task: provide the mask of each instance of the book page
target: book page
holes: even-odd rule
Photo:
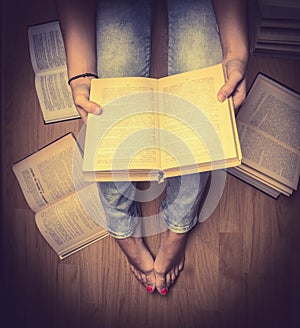
[[[224,83],[224,76],[222,65],[221,64],[203,69],[166,77],[159,80],[159,90],[169,96],[165,96],[163,109],[164,113],[160,120],[160,127],[164,132],[164,136],[160,137],[163,148],[168,150],[170,155],[175,154],[178,162],[182,165],[191,165],[196,163],[200,163],[221,160],[225,158],[241,158],[239,147],[239,142],[235,125],[234,112],[231,102],[226,101],[222,103],[217,100],[217,93],[219,89]],[[167,155],[162,158],[164,169],[173,167],[177,165],[174,157]]]
[[[158,125],[157,117],[154,113],[155,104],[156,100],[154,91],[157,83],[155,79],[141,78],[131,78],[102,79],[92,80],[91,95],[90,99],[100,104],[103,108],[101,115],[89,115],[87,126],[85,145],[83,171],[113,171],[139,168],[150,169],[159,168],[160,164],[160,158],[157,149],[159,143],[157,131]]]
[[[60,28],[58,21],[48,23],[31,26],[28,28],[29,46],[31,60],[33,68],[35,73],[38,73],[42,71],[48,71],[53,69],[62,68],[66,68],[66,59],[64,45],[62,36]]]
[[[300,168],[300,159],[299,152],[294,149],[283,144],[275,140],[258,129],[251,126],[249,126],[238,121],[238,129],[240,132],[241,144],[243,155],[242,163],[247,165],[292,188],[296,190],[298,184]]]
[[[273,137],[286,144],[296,149],[300,150],[300,95],[282,86],[268,78],[260,74],[259,73],[248,95],[245,103],[238,114],[237,119],[243,122],[254,126]]]
[[[28,27],[29,46],[32,65],[35,73],[35,85],[44,120],[47,123],[66,120],[80,117],[73,102],[71,91],[67,81],[68,81],[65,50],[62,35],[58,21],[36,25]]]
[[[72,134],[69,134],[45,147],[33,154],[13,165],[13,169],[29,207],[35,212],[75,192],[75,188],[81,188],[86,185],[81,171],[82,159],[79,149]]]
[[[243,161],[252,161],[256,166],[256,170],[268,170],[268,174],[278,180],[296,190],[299,178],[300,170],[300,95],[294,92],[274,81],[260,74],[257,77],[248,95],[245,103],[242,107],[237,117],[239,131],[241,139],[241,144],[244,157]]]
[[[72,96],[70,88],[67,82],[68,78],[66,68],[62,68],[49,72],[49,71],[38,73],[35,77],[35,83],[36,89],[44,120],[47,123],[65,120],[80,117],[74,105]]]
[[[102,237],[107,235],[106,230],[93,218],[101,218],[105,223],[105,214],[99,196],[97,185],[93,183],[73,194],[40,211],[36,215],[36,223],[42,235],[59,256],[63,258],[68,255],[94,241]]]

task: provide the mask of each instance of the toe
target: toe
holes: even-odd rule
[[[161,289],[160,294],[164,296],[168,293],[168,288],[167,287],[163,287],[165,288]]]
[[[165,274],[160,273],[156,272],[155,271],[156,283],[155,283],[157,291],[162,295],[166,295],[168,291],[167,289],[166,278]]]
[[[130,266],[130,268],[136,279],[143,285],[145,285],[145,279],[144,281],[140,272],[133,267],[135,266]]]
[[[142,281],[146,284],[147,284],[146,274],[144,273],[140,273],[140,277]]]
[[[155,290],[155,274],[153,268],[152,270],[146,273],[145,272],[145,276],[147,287],[147,291],[150,292],[154,292]]]
[[[171,286],[172,282],[172,275],[173,274],[169,273],[167,274],[166,275],[166,286],[169,286],[167,287]]]
[[[146,288],[147,292],[152,293],[153,293],[155,289],[156,288],[151,286],[151,285],[150,285],[146,286]]]
[[[184,260],[182,260],[179,265],[178,267],[179,271],[182,271],[184,267]]]
[[[175,283],[177,276],[176,276],[174,271],[171,275],[171,285],[173,285]]]

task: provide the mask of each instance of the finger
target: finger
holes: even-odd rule
[[[233,95],[233,103],[235,108],[238,109],[242,104],[246,97],[246,82],[244,78],[237,88]]]
[[[83,95],[79,94],[81,95],[76,96],[74,100],[76,105],[77,106],[88,113],[99,115],[100,114],[102,110],[100,106],[97,103],[89,101],[87,97]]]
[[[78,106],[76,106],[76,108],[83,122],[86,123],[88,118],[88,113],[84,110]]]
[[[218,100],[222,102],[233,94],[233,93],[243,78],[243,77],[241,73],[237,71],[233,71],[228,77],[228,79],[226,83],[221,87],[217,94]]]

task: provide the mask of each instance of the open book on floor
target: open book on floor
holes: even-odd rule
[[[28,27],[29,46],[32,65],[35,73],[35,85],[40,105],[45,123],[49,123],[71,119],[80,117],[74,105],[70,88],[67,82],[68,80],[66,62],[65,50],[60,28],[58,21],[46,23]]]
[[[96,183],[86,183],[83,179],[81,168],[82,166],[82,158],[80,150],[72,134],[70,133],[43,148],[31,155],[13,165],[13,169],[25,198],[30,208],[36,213],[35,218],[37,226],[43,236],[61,259],[66,257],[100,239],[107,236],[107,231],[98,223],[105,220],[105,216],[99,196],[97,185]]]
[[[229,99],[222,103],[217,100],[217,92],[224,83],[225,75],[221,64],[210,67],[157,79],[138,77],[100,79],[92,80],[90,99],[102,105],[103,111],[101,115],[89,115],[85,145],[83,169],[86,179],[100,181],[133,181],[146,180],[161,181],[165,178],[175,176],[236,166],[241,163],[241,154],[232,99]]]
[[[237,167],[228,169],[228,172],[261,190],[275,198],[282,194],[289,196],[297,189],[300,171],[300,95],[270,78],[260,73],[256,78],[250,89],[245,102],[242,106],[237,116],[237,124],[241,142],[241,146],[243,155],[242,164]]]

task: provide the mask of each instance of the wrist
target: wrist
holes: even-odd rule
[[[239,46],[239,48],[235,49],[228,49],[224,51],[223,61],[229,61],[235,59],[240,61],[245,64],[248,62],[249,56],[249,51],[248,47],[244,46]]]
[[[68,83],[70,85],[74,83],[75,83],[76,80],[88,79],[90,80],[94,78],[98,78],[98,75],[94,73],[88,72],[86,73],[80,74],[73,76],[69,78]]]
[[[244,67],[244,69],[247,65],[248,61],[248,59],[244,57],[244,58],[239,57],[235,56],[229,56],[225,58],[224,57],[222,63],[225,65],[231,63],[235,63],[239,65],[240,67]]]

